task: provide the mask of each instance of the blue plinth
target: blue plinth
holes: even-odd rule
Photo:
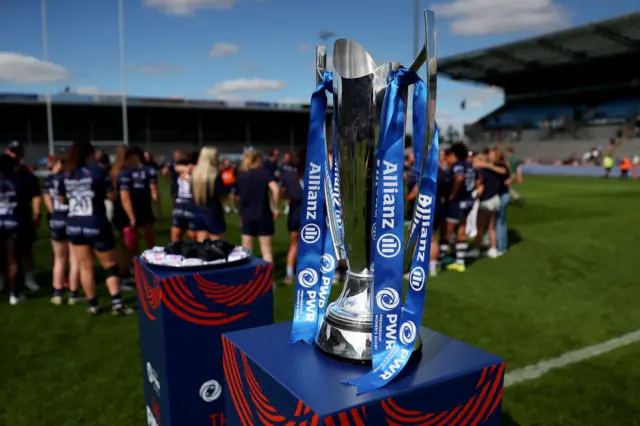
[[[273,266],[255,258],[244,264],[230,268],[182,271],[150,265],[137,258],[134,262],[139,306],[138,315],[147,423],[151,425],[174,426],[222,426],[224,422],[224,374],[222,366],[222,354],[221,337],[222,333],[248,328],[273,324]]]
[[[328,357],[312,346],[302,343],[288,344],[292,324],[288,322],[263,327],[226,333],[222,338],[224,361],[227,426],[268,424],[272,425],[343,426],[382,425],[388,426],[421,425],[499,425],[500,419],[505,362],[501,358],[426,328],[420,330],[423,346],[400,375],[391,383],[382,389],[356,396],[355,388],[343,385],[342,381],[358,377],[368,371],[370,367],[349,364]]]

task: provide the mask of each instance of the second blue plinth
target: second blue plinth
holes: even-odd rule
[[[456,425],[499,425],[505,363],[501,358],[426,328],[421,328],[422,347],[399,376],[384,388],[357,396],[354,387],[342,385],[343,381],[358,377],[369,371],[371,367],[353,365],[328,357],[313,346],[302,343],[288,344],[291,322],[227,333],[222,336],[224,362],[227,426],[269,424],[275,425],[342,426],[385,425],[399,426]]]
[[[221,426],[225,425],[224,412],[224,390],[225,384],[222,362],[221,333],[273,323],[273,265],[256,258],[245,263],[227,268],[188,270],[171,269],[150,265],[139,259],[135,259],[135,267],[139,309],[138,314],[147,424],[166,426]]]

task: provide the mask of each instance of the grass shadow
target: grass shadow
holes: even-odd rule
[[[505,412],[502,412],[501,419],[501,426],[520,426],[520,423],[519,423],[511,417],[509,413]]]
[[[509,246],[510,247],[514,246],[523,241],[523,240],[519,231],[515,229],[511,228],[510,227],[507,231],[508,240]]]

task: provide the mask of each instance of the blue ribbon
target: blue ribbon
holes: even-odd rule
[[[419,164],[422,157],[422,146],[426,124],[426,85],[416,74],[403,68],[394,75],[385,95],[382,114],[374,178],[375,202],[375,227],[376,241],[372,245],[372,255],[374,270],[374,297],[372,349],[373,370],[365,375],[344,383],[357,387],[356,393],[360,394],[380,388],[389,383],[406,365],[417,340],[424,307],[432,230],[432,208],[435,197],[438,161],[438,150],[437,131],[424,170],[420,170],[418,205],[418,225],[415,230],[417,242],[411,265],[409,283],[405,306],[401,307],[404,229],[403,218],[403,149],[404,127],[404,103],[399,89],[415,83],[414,102],[414,151],[417,147],[416,159]]]
[[[291,344],[301,340],[309,344],[313,342],[325,311],[336,264],[336,259],[326,219],[325,200],[325,174],[328,168],[325,135],[325,119],[327,104],[326,91],[333,92],[332,75],[325,72],[323,80],[316,88],[312,96],[310,108],[310,122],[307,146],[307,154],[304,181],[303,204],[296,275],[296,294],[293,324],[290,339]]]

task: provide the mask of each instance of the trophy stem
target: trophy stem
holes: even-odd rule
[[[373,283],[373,275],[368,271],[356,273],[349,270],[341,294],[337,300],[329,305],[324,318],[319,332],[316,338],[316,344],[321,351],[337,359],[357,364],[370,364],[372,359]],[[418,338],[414,347],[414,353],[418,352],[422,345],[420,338]]]

